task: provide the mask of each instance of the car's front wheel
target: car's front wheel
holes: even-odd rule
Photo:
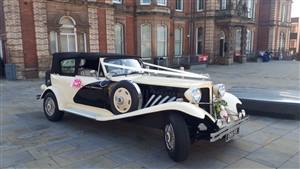
[[[169,155],[174,161],[178,162],[186,160],[188,156],[191,143],[190,139],[189,132],[187,125],[185,121],[181,115],[177,113],[174,113],[169,115],[164,126],[164,136],[165,146]]]
[[[44,113],[47,119],[51,121],[58,121],[62,119],[64,114],[64,112],[63,111],[59,111],[57,101],[55,96],[52,92],[48,92],[45,96],[44,98],[44,102],[43,106],[44,110]]]

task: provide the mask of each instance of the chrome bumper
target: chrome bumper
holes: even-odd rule
[[[239,129],[242,124],[243,123],[249,119],[249,117],[247,116],[239,120],[234,122],[214,133],[211,133],[210,136],[210,142],[214,142],[218,140],[223,138],[226,135],[236,130],[240,130]]]

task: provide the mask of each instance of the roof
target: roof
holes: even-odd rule
[[[104,53],[98,52],[100,53],[93,52],[95,53],[87,52],[64,52],[60,53],[54,53],[53,55],[51,72],[56,73],[58,72],[60,68],[59,67],[61,61],[67,59],[74,59],[72,58],[79,59],[84,59],[97,60],[100,58],[113,58],[111,59],[118,58],[140,58],[140,57],[132,55],[128,55],[111,53]]]
[[[104,53],[98,52],[100,53],[93,52],[95,53],[85,52],[65,52],[61,53],[54,53],[53,56],[53,60],[62,60],[70,58],[85,58],[94,59],[96,60],[100,58],[115,58],[113,57],[120,58],[137,58],[137,56],[131,55],[118,54],[112,53]]]

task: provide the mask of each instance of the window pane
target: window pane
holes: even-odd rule
[[[166,3],[167,0],[157,0],[157,4],[166,5],[167,1]]]
[[[139,1],[143,4],[150,4],[151,0],[141,0]]]
[[[75,59],[69,59],[61,61],[61,73],[64,74],[74,74],[75,72]]]
[[[86,52],[86,47],[85,49],[86,44],[85,35],[86,37],[85,33],[79,33],[78,36],[78,51],[81,52]]]
[[[68,44],[67,35],[61,35],[60,38],[61,52],[68,52]]]
[[[176,0],[176,9],[178,10],[182,10],[182,1],[184,0]]]
[[[198,4],[197,2],[198,8],[196,9],[200,10],[203,10],[204,8],[204,4],[203,0],[198,0]]]
[[[58,51],[57,48],[57,33],[53,31],[51,31],[50,34],[50,52],[53,53],[54,53]]]
[[[175,31],[175,56],[181,56],[182,54],[182,47],[183,43],[182,36],[182,28],[177,28]]]
[[[124,45],[123,42],[123,25],[119,24],[116,24],[115,27],[115,49],[116,53],[124,53],[123,46]]]
[[[148,58],[151,57],[151,29],[150,25],[142,25],[141,28],[141,56],[144,57]]]
[[[198,28],[197,35],[197,54],[202,54],[203,52],[203,28]]]
[[[4,60],[3,59],[3,49],[2,40],[0,40],[0,59]]]
[[[167,54],[167,30],[166,26],[158,26],[157,29],[157,56],[166,56]]]
[[[71,35],[67,37],[69,37],[69,52],[75,52],[76,50],[75,35]]]
[[[60,24],[70,26],[74,26],[74,24],[72,20],[68,18],[64,17],[65,18],[61,19]]]
[[[240,54],[241,50],[241,30],[239,29],[240,30],[236,30],[236,34],[235,37],[236,35],[236,40],[235,41],[236,45],[235,50],[237,54]]]

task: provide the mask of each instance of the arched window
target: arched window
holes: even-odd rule
[[[196,43],[197,41],[196,46],[197,44],[196,49],[196,54],[203,54],[203,29],[204,28],[201,27],[197,28],[197,32],[196,36],[197,34]]]
[[[158,25],[157,28],[157,55],[158,57],[162,57],[167,56],[167,26],[163,25]]]
[[[124,32],[123,34],[124,29],[123,25],[119,23],[116,23],[115,26],[115,52],[118,53],[123,54],[124,52]]]
[[[281,50],[285,50],[285,43],[286,39],[285,34],[284,32],[280,32],[280,42],[279,46],[280,44],[279,49]]]
[[[141,47],[141,57],[146,58],[151,58],[151,25],[149,24],[142,24],[141,27],[141,45],[140,43]]]
[[[77,41],[76,30],[75,26],[76,24],[73,18],[66,16],[65,16],[61,18],[59,24],[60,22],[61,27],[60,28],[60,42],[61,52],[72,52],[77,51]]]
[[[226,45],[225,40],[225,34],[222,30],[219,35],[219,55],[222,57],[226,56],[225,55],[226,50],[226,46],[225,43]]]
[[[183,28],[176,28],[175,31],[175,49],[174,53],[175,51],[175,56],[182,56],[183,42]]]

